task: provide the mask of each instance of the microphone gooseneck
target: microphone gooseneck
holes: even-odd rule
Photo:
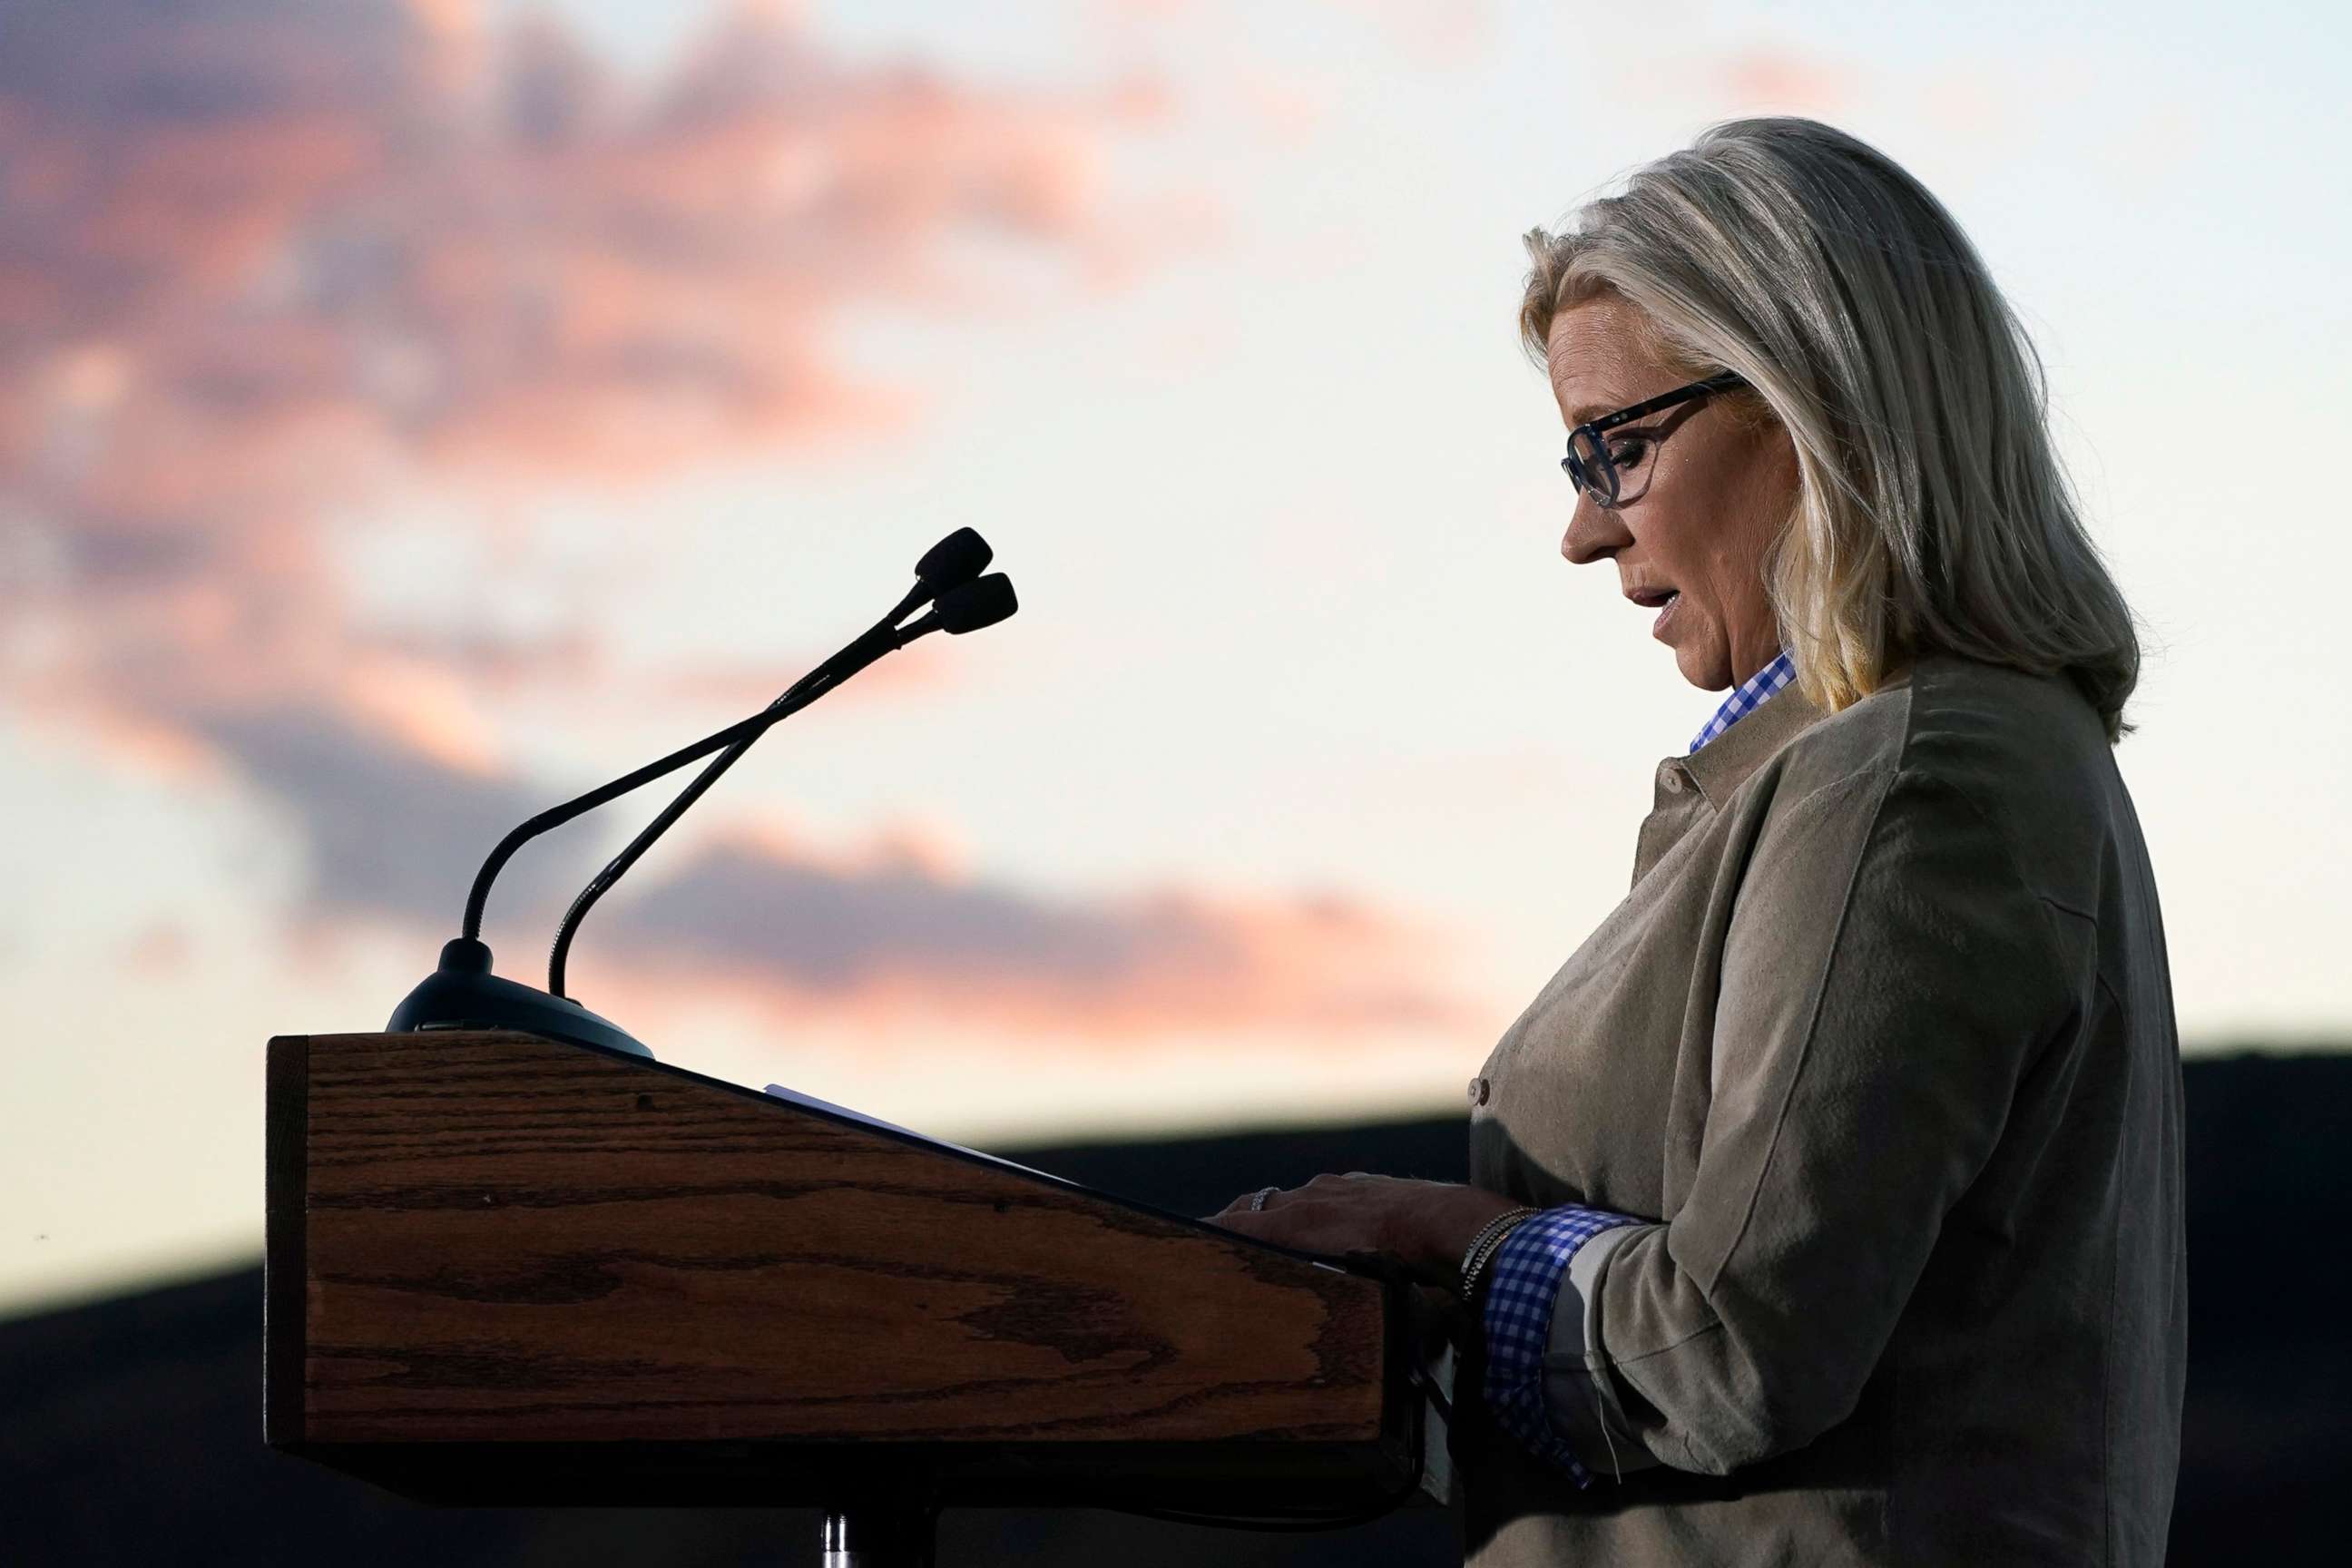
[[[547,989],[551,995],[563,996],[568,950],[588,911],[628,869],[772,724],[802,710],[899,645],[885,626],[883,639],[871,631],[797,685],[761,716],[763,722],[734,741],[681,791],[576,897],[561,922],[550,951]]]
[[[903,628],[892,625],[897,614],[876,626],[785,695],[763,717],[767,722],[733,742],[715,759],[585,887],[568,910],[551,947],[547,991],[563,998],[569,949],[586,914],[645,852],[775,722],[801,710],[887,654],[937,630],[959,636],[999,623],[1017,611],[1017,601],[1008,576],[999,572],[956,584],[939,592],[932,611]],[[968,535],[970,542],[948,558],[952,564],[976,570],[990,559],[989,549],[977,533],[966,528],[924,557],[927,563]]]
[[[502,838],[478,872],[467,900],[459,941],[478,942],[490,888],[502,868],[525,843],[640,786],[760,731],[770,722],[772,708],[727,727],[691,744],[525,821]]]
[[[439,967],[404,998],[386,1027],[390,1032],[469,1027],[507,1027],[647,1056],[651,1053],[625,1031],[562,995],[564,963],[573,935],[589,910],[644,853],[759,737],[887,654],[935,630],[960,635],[1004,619],[1018,607],[1003,574],[982,575],[993,552],[977,531],[964,527],[940,541],[917,563],[917,584],[883,620],[806,675],[763,710],[525,821],[503,837],[480,868],[468,893],[460,936],[443,948]],[[719,755],[583,890],[567,913],[551,952],[549,989],[543,993],[491,973],[489,950],[478,940],[488,893],[498,874],[524,843],[713,752]],[[932,608],[911,625],[899,624],[927,604]]]

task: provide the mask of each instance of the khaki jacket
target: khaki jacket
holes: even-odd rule
[[[1857,705],[1827,718],[1791,686],[1695,753],[1661,763],[1628,893],[1503,1036],[1471,1089],[1473,1182],[1538,1206],[1580,1202],[1650,1218],[1589,1242],[1562,1292],[1547,1363],[1556,1422],[1597,1478],[1581,1491],[1488,1421],[1475,1395],[1457,1401],[1452,1461],[1471,1564],[2159,1564],[2178,1467],[2186,1336],[2181,1079],[2158,897],[2137,819],[2095,710],[2068,681],[1935,656]],[[1459,1389],[1477,1387],[1477,1336],[1466,1337]]]

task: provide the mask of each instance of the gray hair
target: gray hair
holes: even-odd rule
[[[1646,317],[1658,355],[1696,377],[1722,368],[1739,373],[1792,440],[1801,495],[1765,565],[1767,589],[1806,695],[1832,712],[1865,696],[1921,651],[1940,650],[2038,673],[2066,671],[2099,710],[2111,742],[2130,729],[2121,712],[2137,682],[2140,652],[2131,613],[2087,533],[2047,429],[2047,383],[2041,359],[1977,253],[1944,205],[1891,159],[1851,135],[1806,118],[1727,121],[1633,174],[1624,193],[1588,203],[1560,236],[1532,229],[1521,339],[1540,364],[1556,313],[1611,290]]]

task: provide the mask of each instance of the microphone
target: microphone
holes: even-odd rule
[[[931,597],[979,576],[992,561],[992,550],[974,529],[964,527],[945,537],[919,561],[915,569],[919,584],[929,588]]]
[[[1002,573],[981,576],[993,553],[976,531],[963,527],[940,542],[917,563],[917,584],[880,622],[807,675],[760,712],[527,820],[507,835],[485,859],[469,891],[459,937],[444,945],[436,970],[405,996],[385,1026],[392,1033],[467,1028],[509,1028],[650,1058],[652,1053],[626,1031],[562,994],[562,958],[572,932],[590,906],[711,783],[763,733],[890,652],[938,629],[960,635],[1001,621],[1017,609],[1009,580]],[[575,900],[551,957],[550,991],[542,992],[492,973],[490,951],[478,938],[488,894],[499,870],[525,842],[714,752],[723,753]],[[927,603],[933,608],[912,625],[898,624]]]
[[[992,626],[1010,617],[1019,606],[1008,576],[1000,573],[988,574],[940,595],[933,611],[926,619],[952,635],[962,635]],[[919,636],[926,626],[922,621],[912,629]]]

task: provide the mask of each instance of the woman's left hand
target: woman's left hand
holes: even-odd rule
[[[1257,1238],[1328,1256],[1374,1252],[1395,1258],[1418,1279],[1452,1289],[1461,1257],[1480,1228],[1494,1216],[1516,1206],[1510,1200],[1472,1186],[1355,1173],[1318,1175],[1301,1188],[1269,1192],[1261,1209],[1251,1210],[1252,1193],[1240,1195],[1207,1222]]]

